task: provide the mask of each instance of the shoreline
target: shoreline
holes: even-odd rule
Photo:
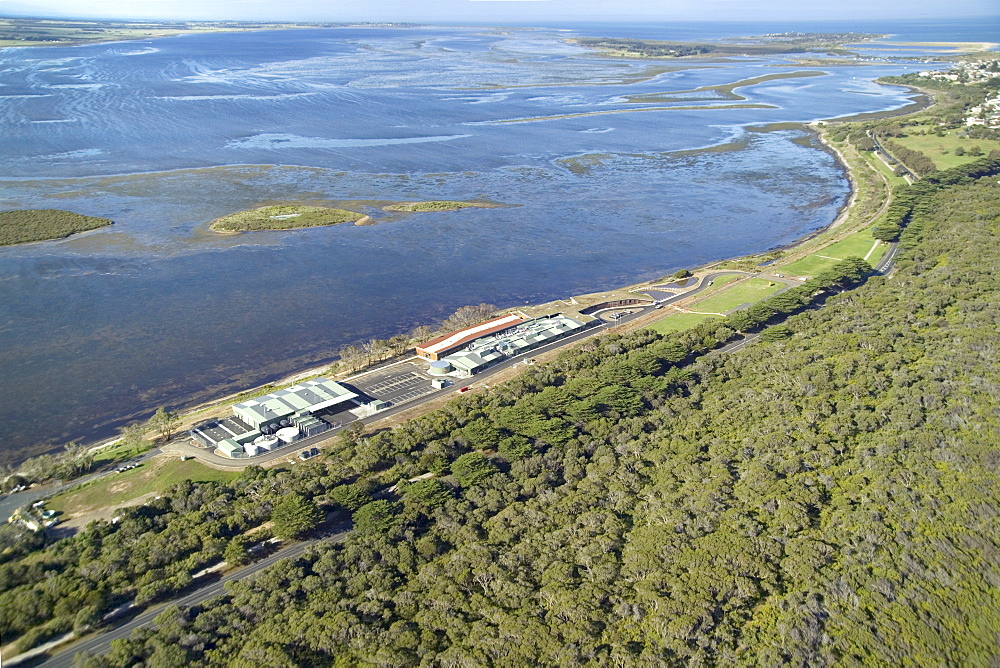
[[[818,137],[822,145],[816,148],[832,154],[839,167],[848,176],[850,195],[846,203],[841,206],[833,221],[826,225],[785,244],[758,252],[720,258],[691,269],[693,273],[708,271],[722,263],[782,250],[791,250],[842,224],[847,218],[856,199],[857,185],[850,167],[837,150],[823,139],[823,129],[811,124],[802,123],[803,130]],[[278,377],[248,387],[237,389],[222,396],[190,405],[190,399],[177,401],[177,411],[182,420],[199,413],[226,408],[237,396],[294,383],[325,371],[338,362],[339,358],[334,356],[325,364],[287,372]],[[91,440],[79,439],[87,449],[106,447],[117,440],[119,436],[107,436]],[[649,281],[641,281],[609,289],[602,292],[617,291],[626,292],[649,285]],[[216,235],[239,235],[242,231],[213,231]],[[568,296],[561,301],[571,303],[583,294]],[[59,447],[48,452],[58,451]]]
[[[849,121],[841,119],[830,119],[798,124],[804,131],[815,136],[821,145],[815,147],[831,154],[848,179],[850,194],[847,200],[830,223],[787,243],[761,251],[722,258],[710,261],[690,271],[708,271],[722,263],[779,251],[789,251],[805,244],[825,233],[842,225],[848,218],[857,200],[858,192],[857,180],[851,167],[840,152],[825,139],[826,125],[838,125]],[[178,413],[185,418],[194,413],[217,409],[241,394],[252,393],[266,387],[286,385],[317,374],[327,369],[339,359],[335,355],[322,365],[286,372],[271,380],[266,380],[254,386],[235,390],[217,398],[201,401],[192,405],[191,398],[179,400],[176,404]],[[117,436],[107,436],[89,439],[85,437],[79,440],[88,448],[99,447],[117,439]],[[613,288],[618,291],[628,291],[650,285],[648,280]],[[158,174],[181,171],[226,168],[232,165],[221,165],[208,168],[181,168],[177,170],[155,171],[147,174]],[[909,104],[892,112],[878,112],[895,116],[904,116],[912,112]],[[912,88],[930,99],[930,104],[921,106],[921,110],[933,106],[934,100],[926,91]],[[37,453],[24,458],[14,457],[16,467],[26,459],[43,453]],[[287,167],[271,165],[249,165],[244,162],[243,167]],[[107,176],[102,178],[127,178],[136,174]],[[217,234],[240,234],[239,231],[228,232],[212,231]],[[576,294],[560,301],[573,303]],[[46,452],[59,451],[59,446]],[[70,177],[76,179],[93,177]]]
[[[16,32],[19,26],[29,26],[41,23],[50,29],[78,29],[82,25],[88,25],[92,30],[135,31],[136,35],[79,36],[60,38],[57,34],[49,33],[54,39],[8,39],[0,40],[0,50],[24,48],[75,47],[103,44],[117,44],[140,43],[155,39],[204,34],[260,32],[281,30],[330,29],[360,27],[410,27],[424,24],[372,22],[337,22],[281,21],[272,23],[257,21],[198,21],[142,19],[92,19],[72,20],[64,18],[46,18],[35,16],[0,16],[0,28]]]

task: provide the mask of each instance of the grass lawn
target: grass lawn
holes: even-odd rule
[[[697,325],[707,320],[720,319],[720,316],[705,314],[683,313],[676,313],[665,317],[651,324],[648,328],[659,333],[664,334],[688,329]]]
[[[710,297],[701,301],[690,307],[694,311],[714,313],[724,313],[746,303],[754,303],[765,298],[784,287],[783,283],[777,283],[761,278],[753,278],[729,287]]]
[[[721,289],[726,285],[740,278],[740,275],[736,274],[731,274],[718,277],[712,280],[712,286],[705,289],[701,294],[704,295],[713,294]]]
[[[120,445],[116,445],[103,448],[96,453],[94,459],[95,463],[122,461],[132,458],[153,447],[153,443],[150,443],[143,447],[137,447]]]
[[[870,230],[864,230],[853,235],[839,242],[832,244],[816,252],[819,254],[841,259],[845,259],[852,256],[864,258],[870,251],[876,240],[873,238]],[[876,248],[876,254],[879,250]]]
[[[868,256],[868,262],[873,265],[880,260],[886,249],[885,245],[880,244],[868,255],[871,250],[876,241],[872,236],[871,230],[863,230],[852,235],[843,240],[820,249],[806,257],[781,267],[781,272],[791,276],[813,276],[818,272],[833,266],[839,261],[852,256],[864,258]]]
[[[886,177],[892,187],[908,183],[903,177],[897,176],[893,173],[892,169],[875,156],[873,152],[867,151],[861,151],[860,153],[865,160],[877,171]]]
[[[959,130],[948,130],[942,138],[933,133],[922,135],[917,134],[920,130],[935,131],[938,127],[929,125],[906,127],[907,136],[896,138],[892,140],[906,147],[923,153],[934,162],[938,169],[946,169],[971,162],[983,156],[988,155],[991,150],[1000,149],[1000,141],[994,140],[965,138],[959,136]],[[972,156],[967,153],[968,149],[977,145],[981,151],[981,156]],[[966,150],[966,154],[961,156],[955,155],[955,150],[958,146]]]
[[[240,473],[236,471],[222,471],[210,468],[194,460],[182,461],[164,458],[159,460],[152,460],[135,469],[119,474],[112,474],[83,487],[58,495],[47,501],[46,506],[62,514],[74,515],[95,508],[119,505],[153,492],[162,492],[175,483],[188,479],[197,482],[219,481],[223,482],[233,479]]]
[[[812,276],[821,271],[835,265],[839,261],[821,257],[815,254],[812,254],[782,267],[782,272],[789,276]],[[820,252],[821,256],[827,253]]]

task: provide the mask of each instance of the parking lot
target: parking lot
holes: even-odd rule
[[[395,405],[411,401],[434,391],[430,378],[416,363],[408,362],[385,369],[376,371],[358,378],[352,379],[347,383],[356,387],[370,397],[388,402]]]

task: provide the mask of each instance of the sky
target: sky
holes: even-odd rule
[[[589,21],[612,19],[617,21],[714,20],[743,21],[752,20],[923,19],[999,15],[997,0],[814,0],[279,0],[83,0],[0,0],[0,16],[9,15],[86,18],[299,21],[370,21],[480,23],[529,23],[533,21]]]

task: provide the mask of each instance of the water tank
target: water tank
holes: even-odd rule
[[[431,361],[429,370],[431,374],[440,375],[446,374],[452,370],[451,364],[445,360]]]
[[[269,436],[265,435],[259,437],[253,441],[253,444],[265,450],[271,450],[280,443],[279,439],[275,436]]]
[[[276,432],[276,437],[285,443],[291,443],[299,439],[299,429],[296,427],[284,427]]]

